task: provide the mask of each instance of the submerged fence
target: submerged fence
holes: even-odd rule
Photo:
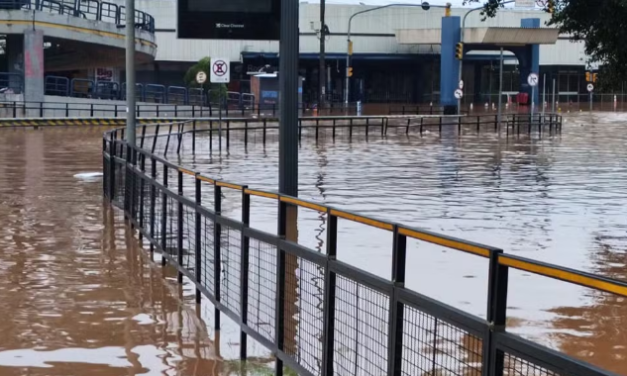
[[[116,205],[124,209],[125,215],[150,247],[150,253],[160,252],[164,265],[167,261],[178,270],[178,282],[187,277],[195,285],[197,303],[204,295],[215,307],[214,325],[219,329],[221,313],[226,315],[240,326],[240,358],[246,359],[248,337],[264,345],[276,358],[275,375],[282,375],[284,365],[303,375],[395,375],[486,375],[541,375],[598,376],[610,373],[551,349],[539,345],[508,332],[506,327],[509,271],[515,269],[627,297],[626,283],[505,253],[500,249],[401,224],[365,216],[313,202],[215,179],[169,161],[141,147],[148,144],[145,130],[138,138],[138,148],[127,145],[119,129],[105,133],[103,140],[104,195]],[[417,242],[426,242],[486,259],[488,278],[486,319],[479,318],[406,288],[407,256]],[[388,279],[375,276],[337,259],[339,221],[354,221],[389,233],[392,256]],[[319,252],[297,243],[293,238],[296,208],[315,211],[325,217],[326,249]],[[251,198],[273,200],[278,208],[277,233],[267,233],[251,227]],[[238,191],[242,217],[238,220],[222,215],[223,190]],[[175,138],[198,137],[197,132],[184,132],[186,124],[173,124]],[[193,196],[186,196],[183,182],[193,182]]]

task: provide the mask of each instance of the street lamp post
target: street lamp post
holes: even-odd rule
[[[460,32],[460,42],[464,44],[464,32],[465,28],[466,20],[469,14],[476,11],[484,9],[484,5],[467,11],[464,15],[461,25]],[[458,70],[458,81],[462,80],[463,56],[460,62]],[[458,114],[461,114],[461,99],[458,99]],[[515,2],[517,0],[510,0],[502,3],[503,5]],[[502,59],[502,50],[501,52],[501,61]],[[499,112],[500,110],[500,101],[499,103]],[[499,91],[499,99],[501,95]],[[500,111],[499,113],[499,119],[500,117]],[[501,65],[502,68],[502,62]]]
[[[424,2],[420,4],[390,4],[367,9],[365,10],[354,13],[349,19],[348,23],[347,40],[346,66],[345,75],[345,79],[344,100],[345,104],[348,104],[350,91],[349,87],[350,81],[349,71],[350,65],[350,56],[352,55],[351,38],[351,26],[353,18],[361,14],[392,7],[422,7],[422,9],[426,11],[430,9],[431,7],[436,8],[449,8],[445,5],[431,5],[427,2]]]

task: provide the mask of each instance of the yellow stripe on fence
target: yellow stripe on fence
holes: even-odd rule
[[[195,174],[196,176],[196,173],[190,170],[182,168],[179,168],[179,171],[185,174],[194,176]]]
[[[242,190],[243,187],[239,185],[234,184],[225,182],[221,182],[220,181],[216,182],[216,184],[217,186],[230,188],[236,190]]]
[[[376,220],[361,216],[356,215],[338,210],[332,209],[330,213],[335,216],[341,218],[347,219],[356,222],[383,229],[391,231],[394,229],[392,224]]]
[[[307,208],[318,211],[323,213],[327,213],[327,208],[324,206],[312,203],[311,203],[301,200],[289,197],[283,197],[283,196],[279,198],[283,202],[290,203],[298,206]]]
[[[209,182],[207,183],[213,184],[216,182],[212,179],[199,175],[198,174],[197,179],[198,179],[202,181]]]
[[[273,199],[278,199],[279,195],[275,193],[273,193],[261,191],[249,189],[246,189],[245,192],[246,193],[253,196],[263,197]]]
[[[398,233],[415,239],[422,240],[427,242],[444,246],[450,248],[471,253],[485,257],[489,257],[491,251],[488,249],[454,240],[448,239],[434,235],[428,234],[407,228],[399,228]]]
[[[624,296],[627,296],[627,287],[620,284],[592,277],[569,271],[515,259],[507,256],[499,256],[499,263],[513,268],[526,271],[544,276],[561,280],[604,291]]]

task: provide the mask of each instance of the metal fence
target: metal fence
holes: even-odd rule
[[[246,359],[248,337],[262,344],[277,357],[275,375],[282,375],[284,365],[303,375],[473,375],[580,375],[599,376],[611,373],[508,332],[506,326],[509,270],[515,269],[627,297],[627,283],[504,253],[501,249],[355,213],[313,202],[214,179],[176,164],[143,149],[145,132],[138,139],[139,148],[124,143],[121,129],[105,133],[103,140],[104,196],[124,210],[126,216],[149,246],[151,256],[160,251],[164,265],[167,261],[177,268],[179,283],[186,277],[195,285],[197,303],[205,295],[215,307],[214,325],[219,329],[221,313],[234,320],[240,327],[240,358]],[[426,242],[486,259],[488,279],[486,319],[481,319],[406,288],[404,284],[407,270],[406,256],[418,242]],[[342,221],[351,221],[382,230],[391,235],[391,274],[387,279],[375,276],[337,259],[338,225]],[[325,216],[326,250],[322,253],[293,242],[295,208],[315,211]],[[274,200],[278,208],[277,234],[266,233],[250,226],[251,197]],[[240,193],[241,219],[237,220],[222,215],[222,190],[232,190]],[[174,123],[178,138],[191,137],[185,131],[186,123]],[[193,182],[193,196],[186,196],[184,189],[184,179]]]
[[[124,25],[126,20],[126,11],[124,6],[109,2],[93,0],[83,0],[79,1],[67,0],[0,0],[0,9],[5,10],[34,10],[72,16],[87,19],[112,23],[119,25]],[[155,22],[153,17],[144,12],[136,10],[135,17],[136,27],[154,34],[155,28]]]

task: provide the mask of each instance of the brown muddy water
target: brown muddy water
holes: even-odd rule
[[[237,350],[237,330],[227,322],[217,339],[211,323],[212,307],[193,305],[190,287],[178,288],[173,271],[151,264],[124,226],[123,217],[103,203],[100,177],[74,177],[80,173],[101,171],[101,135],[105,128],[0,131],[0,314],[0,375],[238,375]],[[626,280],[627,246],[627,116],[607,113],[600,116],[585,114],[569,116],[560,137],[500,139],[492,134],[424,136],[392,134],[387,137],[320,139],[304,138],[300,150],[300,196],[370,215],[414,225],[495,246],[517,254]],[[511,272],[508,330],[622,374],[627,374],[627,303],[622,299],[548,279]],[[487,263],[472,256],[412,242],[410,248],[408,286],[478,316],[484,316]],[[181,161],[214,177],[259,188],[276,188],[277,145],[233,143],[229,153],[209,153],[206,142],[199,140],[197,154],[192,157],[187,139]],[[375,274],[389,276],[391,237],[354,223],[340,222],[339,257]],[[315,249],[324,246],[324,220],[314,213],[299,211],[299,241]],[[253,200],[252,225],[274,233],[276,208],[272,202]],[[237,196],[226,191],[225,212],[236,218],[239,212]],[[264,356],[262,349],[253,349],[252,354]]]

